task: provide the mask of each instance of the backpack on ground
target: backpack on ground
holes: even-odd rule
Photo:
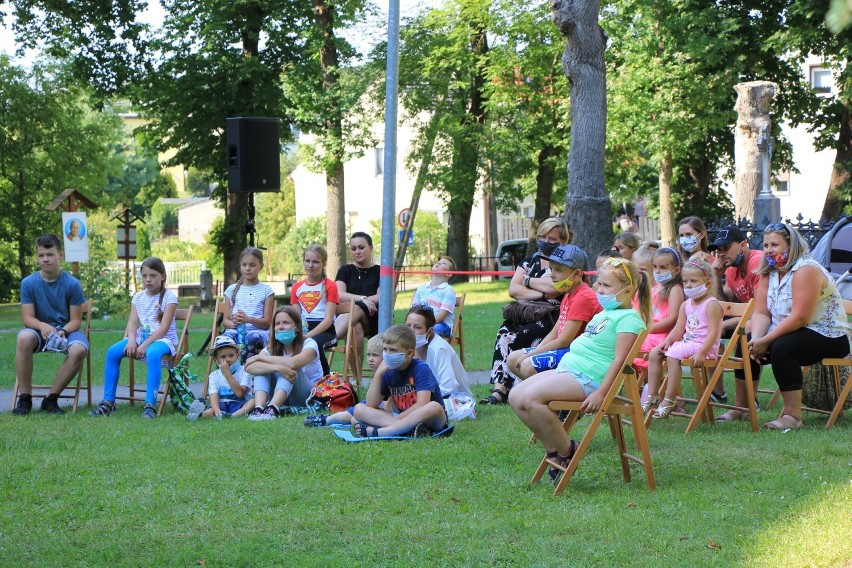
[[[188,384],[198,378],[192,373],[189,367],[189,361],[193,355],[187,353],[174,367],[169,369],[169,384],[168,393],[171,403],[176,410],[184,414],[188,413],[192,404],[196,399]]]
[[[331,412],[336,412],[345,410],[353,406],[359,402],[359,398],[354,388],[347,382],[342,381],[339,373],[333,372],[324,377],[316,384],[306,402],[307,406],[313,408],[324,408]]]

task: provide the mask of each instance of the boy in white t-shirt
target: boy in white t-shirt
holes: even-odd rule
[[[217,337],[211,350],[211,354],[217,362],[218,368],[209,375],[209,385],[208,390],[211,404],[199,415],[203,418],[214,417],[218,419],[243,416],[254,408],[254,401],[252,389],[252,375],[247,372],[240,362],[240,354],[238,346],[232,338],[225,335]],[[191,410],[188,416],[188,420],[196,420],[199,416],[197,409]]]

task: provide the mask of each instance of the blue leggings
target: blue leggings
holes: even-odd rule
[[[146,352],[147,376],[146,381],[146,404],[152,404],[156,403],[162,375],[161,361],[164,357],[171,356],[170,348],[165,341],[156,341],[147,347]],[[104,400],[114,402],[116,398],[116,391],[119,378],[121,361],[125,356],[124,352],[129,339],[125,338],[110,347],[107,352],[104,376]]]

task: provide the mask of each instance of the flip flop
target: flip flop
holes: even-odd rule
[[[721,423],[733,421],[746,421],[749,417],[749,413],[741,411],[730,410],[715,418],[714,423]]]
[[[775,430],[794,430],[802,428],[802,421],[790,415],[785,414],[776,420],[763,424],[764,428]]]

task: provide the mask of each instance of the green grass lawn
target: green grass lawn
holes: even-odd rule
[[[649,435],[658,489],[649,492],[641,468],[633,466],[633,483],[623,484],[614,443],[603,426],[563,496],[553,497],[551,484],[528,485],[542,454],[541,447],[528,445],[529,434],[507,406],[478,408],[478,419],[460,424],[451,438],[413,442],[344,444],[329,430],[304,429],[298,416],[260,424],[243,420],[190,422],[170,411],[156,421],[141,421],[138,408],[121,407],[112,417],[93,419],[81,412],[58,417],[35,414],[23,419],[0,412],[0,565],[142,565],[225,566],[267,564],[295,566],[382,565],[454,566],[461,565],[541,566],[577,564],[599,566],[849,566],[852,561],[852,454],[849,442],[851,414],[828,432],[822,416],[806,416],[803,431],[751,433],[746,422],[702,427],[685,437],[686,420],[675,418],[653,422]],[[506,283],[458,285],[469,294],[464,318],[469,369],[489,368],[493,338],[506,297]],[[105,349],[122,335],[123,322],[95,323],[93,377],[100,383]],[[15,328],[0,335],[3,389],[12,386]],[[196,351],[211,325],[212,314],[194,314],[190,340]],[[396,321],[400,321],[412,294],[400,293]],[[761,423],[777,416],[777,409],[761,411]],[[206,362],[202,356],[193,363],[202,376]],[[478,397],[487,393],[485,385],[474,388]],[[36,359],[47,368],[51,356]]]
[[[36,414],[24,419],[1,413],[0,565],[195,565],[224,566],[265,564],[297,566],[374,565],[456,566],[461,565],[549,566],[555,565],[640,566],[845,566],[852,557],[852,489],[848,420],[825,432],[822,417],[810,417],[801,432],[749,432],[745,423],[730,424],[683,436],[686,420],[655,421],[649,433],[658,489],[649,492],[641,468],[634,468],[634,483],[623,484],[612,438],[603,426],[563,496],[553,497],[550,484],[527,485],[541,455],[540,446],[528,446],[528,433],[507,407],[479,408],[477,419],[460,424],[451,438],[410,442],[344,444],[327,429],[304,429],[298,416],[260,424],[243,420],[190,422],[170,412],[154,422],[140,420],[137,409],[122,408],[112,417],[96,419],[80,414],[57,417]]]

